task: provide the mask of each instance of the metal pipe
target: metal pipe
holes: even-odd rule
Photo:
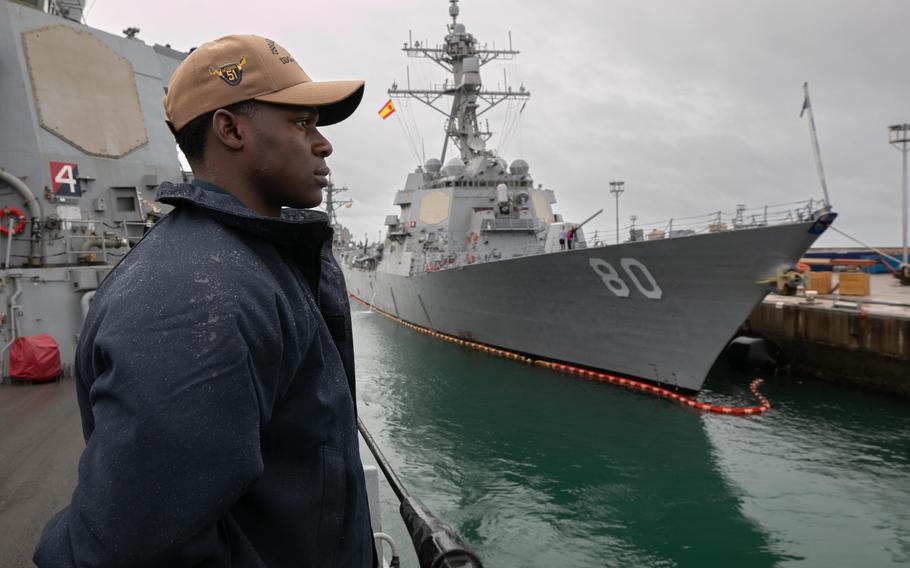
[[[907,157],[908,143],[904,140],[902,151],[903,155],[902,174],[902,253],[903,266],[908,264],[908,196],[908,164]]]
[[[18,336],[18,328],[16,311],[21,309],[21,306],[16,303],[21,295],[22,291],[19,278],[14,278],[15,286],[15,291],[10,300],[10,307],[11,329],[13,335],[12,340],[14,341]]]
[[[84,253],[93,248],[100,247],[102,250],[102,255],[105,262],[106,262],[107,251],[106,247],[116,248],[129,247],[129,241],[125,238],[110,236],[99,237],[96,235],[92,235],[85,240],[80,248],[80,252]],[[86,254],[81,256],[83,260],[89,256]]]
[[[18,337],[18,328],[16,322],[16,311],[22,308],[16,303],[22,292],[21,285],[18,278],[12,278],[15,282],[15,291],[10,300],[10,307],[9,311],[11,338],[9,342],[0,349],[0,358],[4,357],[10,347]],[[9,375],[9,360],[6,356],[6,373],[4,373],[4,377]]]
[[[8,227],[9,231],[8,236],[7,251],[6,251],[4,268],[8,270],[10,269],[11,250],[13,239],[13,228],[15,224],[15,219],[10,218],[8,223]]]
[[[902,152],[902,180],[901,203],[902,229],[902,264],[900,268],[903,272],[909,270],[908,265],[908,174],[907,154],[910,149],[910,123],[894,125],[889,127],[889,143],[897,149]]]
[[[376,543],[377,549],[381,548],[381,543],[384,542],[388,543],[391,551],[391,560],[389,566],[391,568],[397,568],[401,565],[394,541],[390,535],[382,532],[376,532],[374,535],[374,540]],[[382,557],[381,550],[379,556]]]
[[[82,313],[83,321],[85,320],[88,314],[90,307],[91,302],[96,292],[94,290],[85,293],[80,300],[81,311]]]
[[[111,236],[98,237],[97,235],[92,235],[86,239],[86,240],[79,249],[83,252],[95,247],[108,246],[115,248],[120,248],[126,246],[129,244],[127,239],[119,237]]]
[[[41,229],[44,220],[41,203],[37,198],[34,193],[22,180],[8,172],[0,168],[0,180],[9,185],[18,192],[24,201],[27,208],[32,219],[32,226],[30,238],[31,243],[29,264],[33,266],[41,266],[43,257],[40,250],[40,245],[42,241],[41,234]]]

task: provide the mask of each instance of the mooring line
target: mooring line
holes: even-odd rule
[[[764,413],[771,408],[769,400],[758,390],[763,381],[760,377],[755,379],[750,383],[750,390],[760,404],[756,406],[744,407],[734,407],[717,405],[701,402],[668,389],[647,383],[610,374],[546,360],[531,358],[521,354],[493,347],[446,334],[408,322],[368,303],[350,293],[352,299],[381,315],[412,330],[452,343],[494,355],[550,369],[555,371],[579,376],[587,380],[607,383],[651,394],[694,409],[707,412],[732,415],[750,415]]]

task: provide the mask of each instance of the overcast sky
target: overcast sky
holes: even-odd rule
[[[514,48],[523,51],[515,61],[482,68],[486,88],[501,87],[504,69],[513,86],[524,84],[532,96],[510,138],[491,140],[509,162],[518,157],[528,160],[534,181],[557,191],[555,210],[576,223],[603,206],[607,210],[594,225],[612,228],[615,208],[608,181],[624,180],[627,188],[620,202],[621,225],[633,214],[646,221],[735,209],[739,202],[752,207],[821,197],[806,121],[800,118],[803,82],[808,80],[832,205],[841,214],[836,227],[875,246],[898,246],[901,241],[901,154],[888,145],[887,125],[910,122],[910,0],[685,0],[566,0],[546,2],[523,0],[462,0],[460,22],[483,43],[505,47],[511,30]],[[377,116],[393,80],[404,86],[409,66],[412,87],[423,88],[443,81],[445,73],[431,62],[407,58],[400,49],[413,29],[414,39],[439,44],[446,32],[448,0],[335,0],[328,2],[155,1],[87,0],[87,23],[115,34],[132,25],[141,28],[140,39],[184,50],[231,32],[266,35],[286,47],[315,80],[362,78],[368,83],[361,109],[347,121],[323,130],[336,149],[329,161],[336,183],[348,186],[356,205],[342,211],[341,220],[357,234],[375,238],[386,214],[399,213],[391,199],[418,162],[402,130],[406,119],[418,129],[427,157],[438,156],[442,145],[442,116],[415,102],[384,121]],[[491,130],[501,132],[507,107],[489,112]],[[850,245],[846,239],[830,232],[817,243],[823,246]]]

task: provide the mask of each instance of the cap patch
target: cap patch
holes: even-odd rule
[[[245,57],[241,57],[240,62],[225,64],[218,68],[210,65],[208,69],[210,75],[221,77],[229,86],[236,86],[242,81],[242,70],[246,63]]]

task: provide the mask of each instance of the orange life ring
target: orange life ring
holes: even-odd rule
[[[7,207],[7,208],[0,210],[0,234],[7,235],[7,236],[11,233],[7,223],[3,222],[6,215],[14,215],[18,220],[17,224],[12,229],[12,234],[19,234],[23,231],[25,224],[25,216],[24,212],[14,207]]]

